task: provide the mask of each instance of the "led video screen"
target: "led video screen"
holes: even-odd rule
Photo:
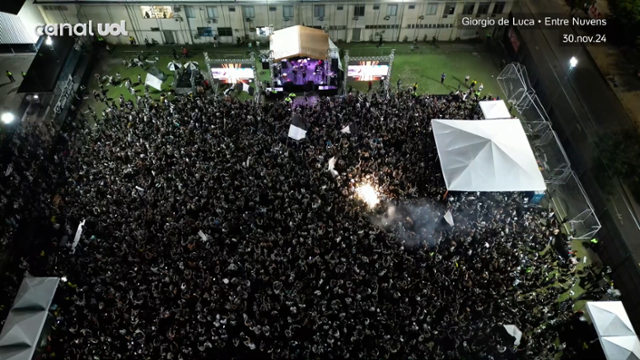
[[[226,64],[219,64],[219,67],[212,67],[211,70],[212,79],[216,82],[234,84],[240,82],[248,82],[254,78],[253,70],[250,65],[247,64],[230,63]]]
[[[358,62],[350,62],[348,65],[348,77],[356,81],[374,81],[384,79],[388,74],[389,67],[388,63],[377,61],[360,61]]]

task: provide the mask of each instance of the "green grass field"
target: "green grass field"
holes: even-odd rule
[[[348,50],[351,58],[361,56],[386,56],[395,48],[396,54],[392,71],[391,85],[395,88],[398,79],[402,79],[402,86],[406,88],[418,82],[418,93],[445,94],[456,89],[459,84],[463,84],[464,78],[468,73],[472,79],[484,84],[483,94],[501,95],[496,79],[499,70],[489,53],[483,51],[482,44],[466,43],[442,43],[435,46],[420,42],[412,51],[410,43],[386,43],[379,49],[375,43],[338,43],[342,53]],[[157,68],[169,76],[162,86],[163,91],[170,90],[174,79],[172,72],[167,69],[167,65],[172,59],[171,46],[152,46],[154,47],[120,45],[114,48],[109,56],[101,61],[95,72],[101,75],[114,75],[118,71],[123,79],[130,78],[135,85],[138,74],[145,80],[146,72],[138,67],[128,69],[122,64],[123,60],[135,57],[138,52],[143,52],[150,60],[158,56]],[[191,55],[189,60],[198,62],[203,70],[206,66],[204,59],[204,51],[212,59],[230,59],[249,58],[247,46],[223,45],[215,48],[209,45],[187,46]],[[125,87],[108,87],[108,98],[116,99],[122,94],[127,99],[133,98]],[[348,85],[359,91],[366,91],[368,86],[367,82],[348,81]],[[270,76],[268,71],[262,70],[261,64],[256,62],[260,81],[268,81]],[[87,103],[100,112],[106,106],[102,103],[96,103],[92,97]],[[98,89],[98,83],[92,79],[89,84],[89,90]],[[440,77],[443,71],[448,75],[444,84],[440,84]],[[138,95],[144,93],[143,84],[135,86]],[[151,97],[159,98],[161,92],[151,89]],[[249,99],[248,94],[242,93],[238,96],[242,99]],[[176,51],[180,54],[180,46],[175,46]],[[178,61],[185,62],[184,58]]]

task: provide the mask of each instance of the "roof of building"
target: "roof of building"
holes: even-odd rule
[[[61,72],[62,72],[69,56],[73,50],[75,42],[74,38],[70,36],[57,36],[52,38],[52,46],[41,45],[21,85],[18,90],[18,93],[40,93],[51,92],[54,90]]]
[[[329,47],[329,35],[322,30],[298,25],[276,31],[271,35],[270,42],[270,48],[273,52],[273,57],[276,61],[296,57],[307,57],[317,59],[326,60]]]

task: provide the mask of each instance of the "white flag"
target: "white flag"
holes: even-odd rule
[[[75,249],[81,237],[81,235],[83,231],[83,227],[85,223],[86,220],[83,220],[79,225],[75,235],[74,240],[72,246],[72,248],[75,252]]]
[[[340,131],[343,133],[350,133],[348,134],[352,133],[350,131],[350,127],[349,125],[347,126]]]
[[[201,229],[198,233],[199,236],[201,237],[202,241],[206,241],[205,242],[209,240],[208,236],[202,232],[202,231]]]
[[[444,218],[447,223],[451,226],[454,226],[454,221],[452,216],[451,209],[444,214]]]

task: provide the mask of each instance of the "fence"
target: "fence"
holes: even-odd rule
[[[590,239],[600,230],[601,224],[589,199],[583,187],[575,173],[571,169],[571,164],[558,136],[553,129],[548,115],[530,84],[526,68],[520,63],[511,63],[505,67],[498,77],[498,82],[506,97],[506,101],[520,113],[520,120],[529,138],[530,142],[548,186],[548,193],[558,217],[563,220],[567,230],[574,239]]]

